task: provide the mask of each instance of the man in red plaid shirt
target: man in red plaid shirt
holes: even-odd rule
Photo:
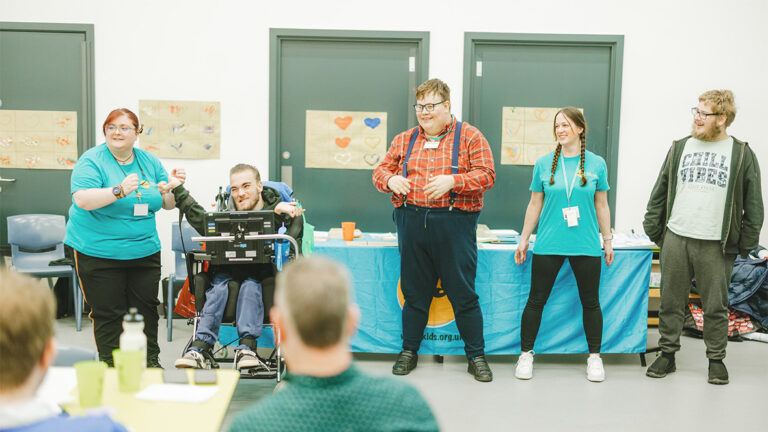
[[[439,79],[430,79],[416,89],[416,110],[419,126],[401,133],[395,137],[384,160],[373,172],[373,183],[379,191],[392,194],[401,260],[401,286],[405,301],[403,309],[403,347],[393,367],[393,374],[406,375],[417,366],[418,351],[428,319],[429,310],[438,279],[452,305],[458,329],[465,343],[465,351],[469,362],[468,371],[479,381],[488,382],[492,380],[492,373],[484,356],[483,317],[475,290],[477,259],[476,230],[479,213],[483,206],[482,193],[494,186],[495,178],[494,161],[488,142],[478,129],[466,123],[457,121],[451,114],[450,88]]]

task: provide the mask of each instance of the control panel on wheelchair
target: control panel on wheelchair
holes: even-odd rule
[[[288,241],[295,254],[299,251],[297,242],[289,235],[277,233],[274,211],[270,210],[254,211],[208,212],[204,216],[205,235],[200,237],[193,237],[192,240],[206,242],[206,251],[193,251],[193,259],[200,261],[206,261],[214,265],[268,263],[273,262],[278,251],[278,241]]]

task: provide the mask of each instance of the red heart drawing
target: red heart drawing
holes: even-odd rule
[[[352,120],[353,120],[351,116],[347,116],[345,117],[337,117],[334,121],[334,122],[337,126],[343,130],[344,130],[351,124]]]
[[[336,138],[335,141],[336,145],[341,148],[345,148],[349,145],[351,141],[351,137],[343,137],[341,138]]]

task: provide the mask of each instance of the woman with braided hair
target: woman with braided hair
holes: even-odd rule
[[[515,377],[529,380],[533,375],[533,348],[542,318],[542,313],[560,269],[567,258],[575,277],[583,310],[583,322],[589,353],[587,364],[587,379],[598,383],[606,378],[600,354],[602,331],[602,314],[599,301],[599,290],[602,250],[599,236],[602,234],[605,250],[605,261],[608,266],[613,260],[612,235],[610,231],[610,212],[607,200],[608,185],[606,163],[600,156],[586,150],[587,125],[580,109],[567,107],[558,111],[554,120],[554,132],[557,142],[556,150],[536,160],[530,189],[532,193],[527,209],[520,242],[515,253],[515,262],[519,265],[526,260],[530,237],[538,222],[539,227],[532,253],[531,270],[531,291],[522,316],[521,331],[521,354],[516,367]]]

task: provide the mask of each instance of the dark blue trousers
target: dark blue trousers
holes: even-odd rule
[[[483,318],[475,288],[477,260],[476,230],[479,212],[466,212],[454,208],[451,212],[446,208],[427,208],[409,205],[396,208],[394,214],[398,235],[398,244],[401,260],[401,286],[405,301],[402,313],[403,331],[403,349],[418,351],[428,319],[429,311],[438,279],[452,306],[457,326],[465,345],[465,349],[468,359],[484,354]]]

